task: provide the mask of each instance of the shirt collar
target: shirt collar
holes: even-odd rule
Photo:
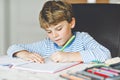
[[[57,45],[58,44],[54,43],[54,46],[59,49],[63,48],[62,47]],[[66,48],[68,47],[74,42],[75,38],[74,38],[71,42]],[[76,32],[75,32],[72,34],[75,35],[76,38]]]

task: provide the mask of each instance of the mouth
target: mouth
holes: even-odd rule
[[[58,42],[62,39],[56,39],[55,42]]]
[[[61,46],[63,43],[62,39],[56,39],[55,42],[57,45]]]

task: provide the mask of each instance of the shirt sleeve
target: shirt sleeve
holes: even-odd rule
[[[27,50],[29,52],[37,53],[41,55],[43,55],[46,49],[47,40],[43,40],[43,41],[36,42],[31,44],[16,44],[9,47],[7,51],[8,56],[13,57],[14,53],[24,50]]]
[[[103,62],[107,59],[111,58],[111,54],[109,50],[107,48],[100,44],[92,37],[87,33],[83,32],[82,35],[82,39],[84,47],[84,50],[80,51],[81,57],[82,55],[83,62],[87,63],[93,61],[93,60],[97,60]]]

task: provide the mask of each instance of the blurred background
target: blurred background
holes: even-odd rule
[[[30,43],[35,42],[41,40],[46,37],[45,31],[44,30],[40,28],[39,21],[39,13],[43,5],[47,0],[0,0],[0,55],[2,55],[6,54],[6,52],[9,46],[13,44],[24,43]],[[120,4],[120,0],[64,0],[73,4],[78,3],[85,3],[89,4],[94,3],[94,4],[98,3],[113,4]]]

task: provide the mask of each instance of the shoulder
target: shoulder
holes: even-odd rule
[[[81,32],[77,31],[79,32],[75,32],[76,37],[83,38],[87,36],[90,36],[89,33],[85,32]]]
[[[38,42],[37,43],[41,44],[41,43],[45,44],[49,44],[54,42],[52,41],[47,37],[45,38],[42,40],[41,40]]]
[[[79,41],[83,41],[84,42],[85,41],[94,40],[94,39],[89,33],[85,32],[76,32],[76,40]]]

